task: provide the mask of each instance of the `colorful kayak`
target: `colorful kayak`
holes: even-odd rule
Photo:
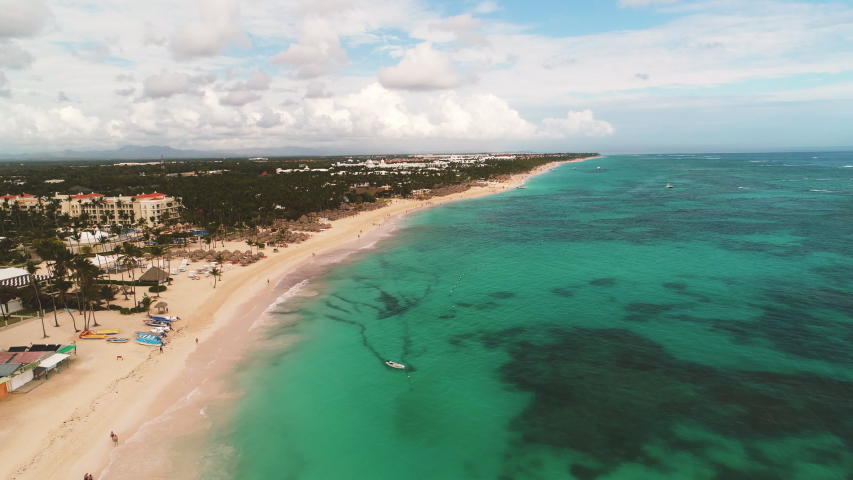
[[[110,343],[125,343],[129,341],[129,339],[128,338],[118,337],[110,337],[112,338],[107,338],[106,341]]]
[[[161,342],[162,341],[160,336],[150,334],[142,333],[138,333],[138,331],[136,335],[138,339],[139,338],[155,340],[159,342]]]
[[[136,331],[135,333],[137,336],[142,335],[146,335],[159,338],[166,336],[162,333],[156,333],[140,331]]]
[[[103,334],[97,334],[94,332],[89,330],[85,330],[80,333],[79,338],[84,339],[103,339],[107,338],[107,335]]]
[[[151,346],[161,346],[162,344],[163,343],[158,340],[143,338],[139,338],[139,337],[135,339],[136,342],[142,345]]]
[[[176,316],[151,316],[150,318],[153,320],[163,322],[171,322],[175,321],[180,320],[180,318]]]
[[[95,334],[102,335],[114,335],[118,333],[119,333],[119,329],[107,329],[105,330],[99,330],[94,332]]]

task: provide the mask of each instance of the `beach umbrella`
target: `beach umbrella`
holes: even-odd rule
[[[155,306],[153,307],[158,309],[158,313],[164,313],[168,312],[168,306],[166,302],[161,301],[154,305]]]

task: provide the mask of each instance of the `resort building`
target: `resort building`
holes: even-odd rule
[[[9,209],[15,207],[22,211],[27,211],[35,208],[43,204],[43,200],[41,198],[28,194],[22,194],[20,195],[7,195],[0,197],[0,208]]]
[[[97,193],[70,195],[64,195],[56,194],[53,198],[60,206],[61,213],[67,214],[72,218],[80,218],[86,223],[92,225],[99,225],[113,223],[124,225],[136,225],[142,220],[149,225],[155,225],[177,216],[179,208],[181,208],[180,199],[160,193],[155,192],[133,196],[122,196],[108,197]]]

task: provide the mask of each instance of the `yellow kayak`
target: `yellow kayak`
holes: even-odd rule
[[[119,329],[107,329],[105,330],[101,330],[92,332],[98,335],[114,335],[118,333],[119,333]]]
[[[103,334],[97,334],[93,332],[88,330],[84,330],[79,336],[79,338],[84,339],[102,339],[107,338],[107,335]]]

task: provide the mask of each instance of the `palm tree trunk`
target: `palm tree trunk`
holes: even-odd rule
[[[53,274],[51,275],[54,279],[54,283],[51,284],[49,279],[48,281],[51,286],[51,301],[52,303],[55,322],[55,327],[59,327],[58,320],[56,303],[55,300],[55,269],[52,268],[52,266],[48,264],[48,273],[50,274],[53,269]],[[55,262],[54,265],[55,267]]]
[[[44,321],[44,314],[42,306],[40,299],[39,292],[36,286],[33,275],[31,273],[30,278],[31,284],[34,290],[39,308],[40,317],[43,330],[43,338],[48,338],[45,328]]]

